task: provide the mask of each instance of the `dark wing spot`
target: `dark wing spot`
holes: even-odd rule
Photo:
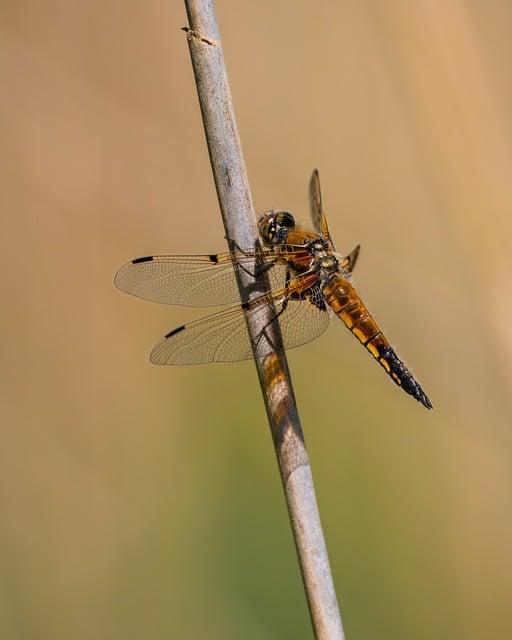
[[[324,311],[327,309],[325,297],[320,286],[316,285],[307,290],[306,296],[312,304],[316,306],[319,310]]]
[[[218,264],[218,258],[217,254],[211,254],[213,255],[209,255],[209,257],[210,261],[216,264],[217,262]]]
[[[149,256],[145,257],[141,257],[133,260],[132,263],[132,264],[136,264],[146,262],[153,261],[154,257],[152,256]]]
[[[165,336],[166,339],[184,330],[185,328],[185,324],[174,329],[167,334]]]

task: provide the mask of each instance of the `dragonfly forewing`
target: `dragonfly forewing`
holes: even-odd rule
[[[229,252],[207,255],[161,255],[138,258],[129,262],[119,269],[115,277],[115,284],[120,290],[140,298],[159,303],[194,307],[211,306],[219,306],[241,301],[236,276],[236,270],[242,270],[253,276],[257,276],[259,271],[264,271],[269,275],[270,288],[281,287],[285,281],[286,266],[278,261],[271,250],[256,253]],[[251,292],[250,288],[246,293],[247,300]]]

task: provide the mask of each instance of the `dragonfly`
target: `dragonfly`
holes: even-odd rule
[[[332,316],[336,315],[386,372],[392,381],[428,409],[432,409],[433,405],[420,385],[390,344],[353,285],[352,273],[359,256],[359,245],[348,255],[340,255],[336,250],[330,234],[323,206],[318,170],[314,170],[309,183],[309,196],[312,230],[301,227],[290,212],[272,210],[263,214],[257,223],[261,242],[252,250],[243,250],[231,242],[229,252],[199,255],[158,255],[136,258],[120,268],[115,277],[115,285],[123,292],[158,303],[196,307],[229,305],[224,309],[175,328],[158,341],[151,352],[150,362],[160,365],[179,365],[215,362],[231,362],[269,355],[275,348],[272,329],[278,325],[284,349],[294,348],[314,340],[326,330]],[[255,276],[262,275],[267,288],[244,291],[241,299],[237,276],[240,270]],[[260,328],[252,340],[247,329],[247,320]]]

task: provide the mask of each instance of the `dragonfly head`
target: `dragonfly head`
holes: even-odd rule
[[[289,230],[295,227],[295,219],[291,213],[284,211],[270,211],[262,215],[258,223],[259,231],[264,241],[270,244],[281,244],[286,242],[286,238]]]

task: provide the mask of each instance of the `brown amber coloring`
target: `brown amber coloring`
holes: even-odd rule
[[[339,276],[332,279],[324,286],[323,291],[327,301],[333,310],[356,337],[370,352],[374,358],[378,359],[384,348],[390,345],[381,333],[380,329],[351,283],[343,277]],[[389,373],[390,368],[384,364],[381,359],[381,363]]]

